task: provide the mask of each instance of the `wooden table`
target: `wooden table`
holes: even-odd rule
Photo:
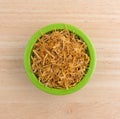
[[[65,119],[120,119],[120,0],[75,0],[38,0],[40,1],[32,0],[0,0],[0,119]],[[56,96],[47,94],[37,89],[31,82],[28,78],[25,72],[23,64],[23,59],[24,49],[28,41],[35,31],[39,30],[38,29],[51,23],[57,23],[59,22],[72,24],[84,30],[91,38],[95,46],[97,54],[97,66],[94,75],[89,83],[81,90],[73,94],[64,96]]]

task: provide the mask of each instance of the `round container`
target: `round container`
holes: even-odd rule
[[[84,84],[87,84],[91,77],[94,72],[96,65],[96,55],[94,47],[91,40],[83,31],[76,27],[69,24],[66,24],[60,23],[58,24],[52,24],[40,29],[41,30],[39,30],[32,36],[27,45],[25,50],[24,57],[24,63],[25,69],[27,73],[28,76],[35,86],[39,88],[41,90],[50,94],[61,95],[69,94],[75,92],[79,90],[84,86],[86,85]],[[65,28],[79,36],[87,45],[88,47],[88,53],[90,58],[90,62],[88,70],[86,72],[85,76],[83,78],[76,86],[69,89],[68,90],[64,89],[56,89],[44,86],[44,84],[40,83],[42,82],[39,82],[37,78],[33,72],[31,68],[31,61],[30,59],[33,47],[37,40],[39,38],[44,34],[48,32],[52,31],[56,29],[57,30],[61,29],[65,29]]]

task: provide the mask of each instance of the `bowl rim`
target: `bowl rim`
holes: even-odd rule
[[[27,44],[25,49],[24,56],[24,64],[25,70],[29,78],[35,86],[39,88],[41,90],[47,93],[57,95],[61,95],[70,94],[75,92],[79,90],[86,85],[91,78],[91,77],[93,74],[95,70],[96,64],[96,54],[94,46],[91,40],[86,34],[85,32],[84,32],[80,29],[72,25],[68,24],[61,23],[57,23],[55,24],[51,24],[46,26],[42,28],[36,32],[34,34],[30,39]],[[87,72],[83,78],[76,86],[69,89],[68,90],[64,89],[56,89],[48,87],[41,83],[37,78],[33,72],[31,68],[31,62],[30,60],[32,49],[34,45],[38,38],[42,36],[44,34],[48,32],[52,31],[56,29],[57,30],[64,29],[66,28],[70,31],[76,34],[77,35],[87,44],[90,58],[89,70],[88,68]]]

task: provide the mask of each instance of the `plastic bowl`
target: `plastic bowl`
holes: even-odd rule
[[[86,85],[84,84],[87,84],[91,77],[94,72],[96,65],[96,55],[94,47],[91,40],[90,39],[83,31],[76,27],[69,24],[57,23],[59,24],[52,24],[40,29],[41,30],[39,30],[32,36],[27,45],[25,50],[24,57],[24,63],[25,69],[26,71],[28,76],[35,86],[39,88],[41,90],[50,94],[61,95],[70,94],[79,90],[84,86]],[[55,30],[64,29],[66,28],[70,31],[75,33],[77,35],[86,43],[88,47],[88,51],[90,58],[90,62],[89,67],[84,77],[83,78],[76,86],[69,89],[68,90],[64,89],[57,89],[44,86],[45,85],[40,82],[39,82],[37,78],[33,72],[31,68],[31,61],[30,59],[33,47],[39,37],[40,37],[44,34],[51,31]]]

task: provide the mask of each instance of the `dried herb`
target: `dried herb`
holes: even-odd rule
[[[33,48],[33,52],[31,57],[31,61],[32,69],[35,74],[40,82],[41,82],[46,86],[59,89],[68,89],[75,86],[78,82],[80,82],[85,74],[89,64],[90,60],[89,56],[87,52],[87,46],[78,36],[71,32],[65,29],[63,30],[56,30],[49,33],[45,34],[40,38],[38,39]]]

